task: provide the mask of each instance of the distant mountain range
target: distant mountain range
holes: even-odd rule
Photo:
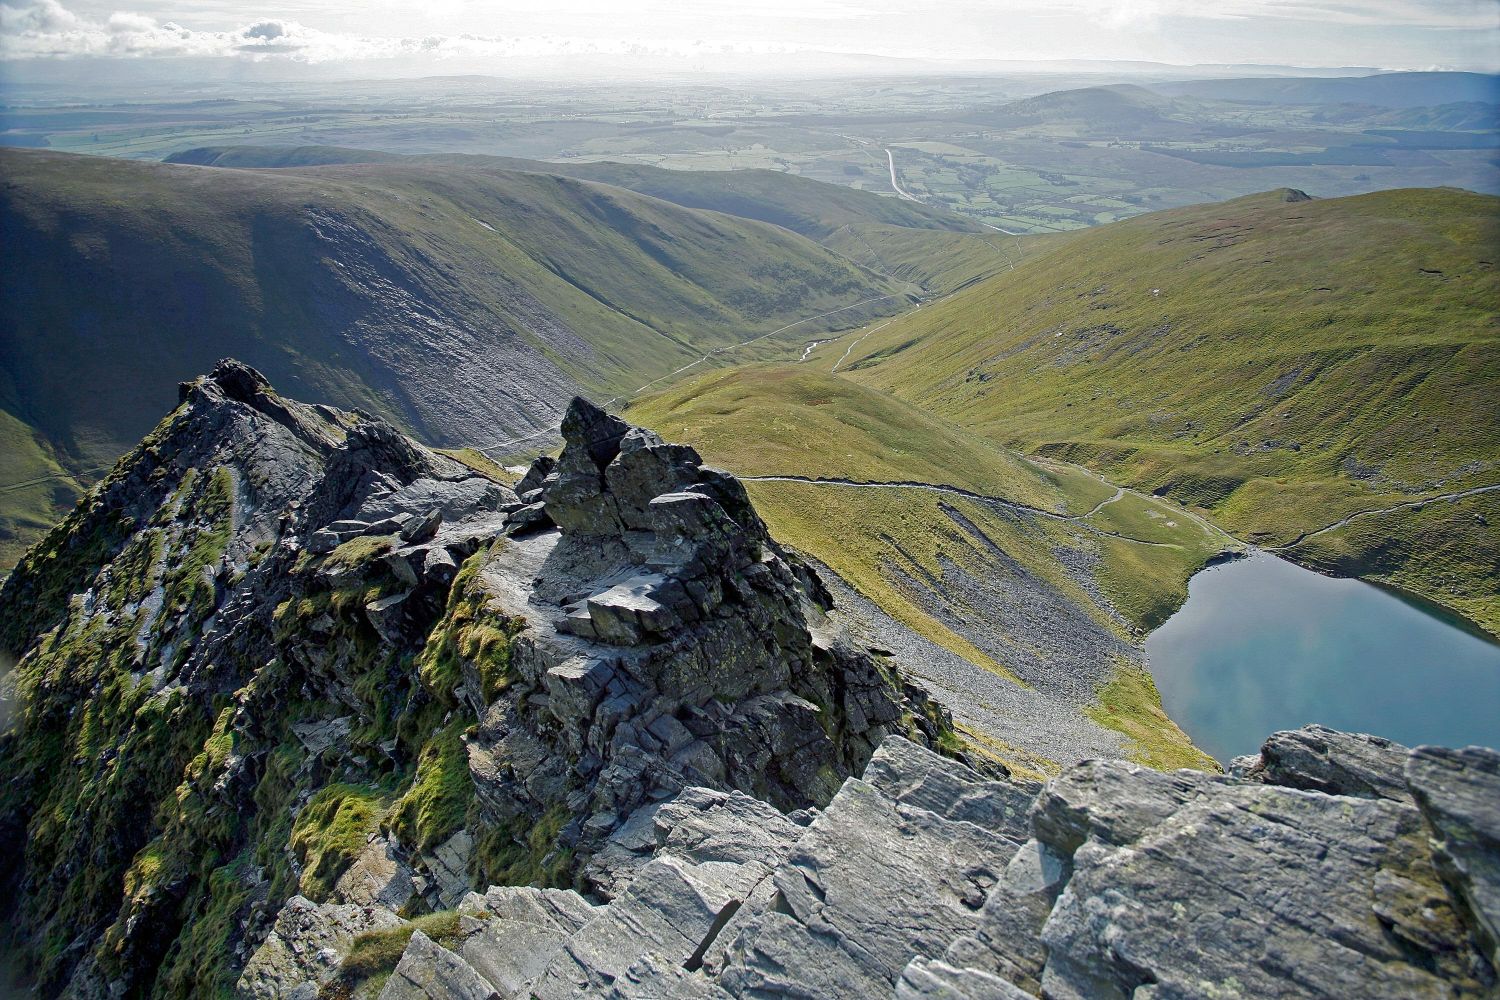
[[[1465,72],[1407,72],[1354,77],[1238,78],[1164,82],[1150,84],[1151,88],[1163,94],[1221,100],[1284,104],[1314,104],[1353,103],[1400,109],[1468,102],[1500,103],[1500,76]]]

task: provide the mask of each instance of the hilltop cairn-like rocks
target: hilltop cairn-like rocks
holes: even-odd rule
[[[559,459],[540,458],[516,488],[522,506],[507,519],[508,540],[486,564],[480,576],[490,611],[526,621],[510,650],[511,685],[494,704],[484,704],[474,670],[465,691],[482,719],[468,746],[478,798],[489,821],[499,824],[560,807],[571,819],[559,846],[570,850],[595,848],[637,808],[694,786],[744,791],[785,810],[826,804],[846,776],[859,771],[888,733],[920,732],[940,711],[851,641],[829,615],[831,600],[809,567],[773,542],[737,479],[704,466],[699,455],[575,398],[561,425],[566,444]]]

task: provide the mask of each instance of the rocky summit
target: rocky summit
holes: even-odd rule
[[[1224,775],[1089,759],[1039,782],[1017,777],[957,735],[948,713],[842,615],[813,565],[772,538],[737,479],[704,465],[698,455],[576,398],[563,418],[561,455],[538,457],[519,479],[486,462],[427,450],[372,416],[287,400],[250,368],[229,360],[182,388],[180,406],[22,561],[0,592],[0,643],[17,662],[4,676],[12,717],[0,743],[0,863],[5,951],[39,996],[413,999],[727,997],[1074,998],[1488,997],[1500,990],[1500,753],[1416,747],[1314,727],[1276,735]]]

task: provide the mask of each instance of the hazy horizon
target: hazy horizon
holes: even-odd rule
[[[899,5],[890,0],[767,0],[743,3],[710,0],[686,10],[658,0],[521,0],[498,7],[469,0],[436,0],[416,8],[392,1],[273,0],[251,9],[207,0],[22,0],[0,4],[0,82],[107,80],[345,80],[481,74],[552,79],[570,76],[815,75],[886,71],[895,74],[1116,63],[1150,63],[1163,69],[1257,69],[1267,71],[1500,70],[1500,7],[1483,0],[1378,0],[1358,6],[1317,0],[1072,0],[1048,5],[1035,0],[925,0]]]

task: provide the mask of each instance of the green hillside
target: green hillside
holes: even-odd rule
[[[712,352],[787,326],[812,334],[904,308],[909,284],[884,277],[781,227],[678,205],[612,187],[540,173],[410,162],[270,171],[227,170],[7,149],[0,152],[0,294],[0,352],[6,376],[0,406],[52,458],[33,457],[3,488],[46,474],[49,460],[75,473],[109,463],[175,402],[177,383],[231,355],[256,365],[295,394],[375,411],[436,445],[490,445],[549,427],[570,395],[620,396]],[[50,507],[31,498],[23,510],[0,502],[5,531],[24,539]]]
[[[1496,253],[1500,199],[1451,189],[1423,189],[1321,201],[1285,191],[1150,215],[1083,232],[1033,240],[1022,263],[949,299],[899,318],[858,343],[839,371],[920,405],[1010,448],[1086,464],[1121,482],[1201,507],[1233,534],[1264,546],[1285,546],[1353,514],[1431,499],[1420,517],[1373,515],[1291,546],[1292,557],[1397,584],[1462,611],[1492,631],[1500,632],[1500,540],[1485,513],[1441,498],[1500,483],[1500,275]],[[829,367],[846,347],[824,346],[811,360]],[[1468,539],[1459,552],[1440,539]]]
[[[976,232],[981,226],[942,209],[772,170],[697,171],[675,170],[618,162],[571,163],[459,154],[405,155],[335,147],[221,146],[187,150],[170,155],[166,162],[217,166],[278,168],[330,164],[393,162],[433,164],[477,170],[520,170],[546,173],[610,184],[691,208],[706,209],[771,223],[819,240],[850,224],[892,225],[905,228]]]

